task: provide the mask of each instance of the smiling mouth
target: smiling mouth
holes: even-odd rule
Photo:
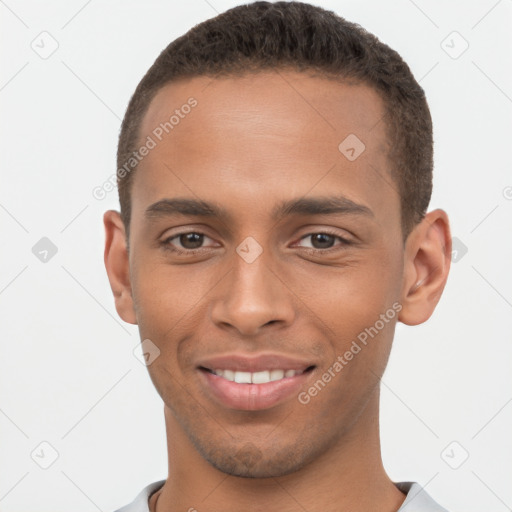
[[[303,370],[285,369],[272,369],[254,372],[225,369],[211,369],[200,366],[199,369],[225,379],[225,380],[239,384],[265,384],[290,378],[310,372],[316,367],[312,365]]]

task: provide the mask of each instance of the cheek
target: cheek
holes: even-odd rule
[[[132,278],[132,289],[141,337],[158,340],[161,342],[174,336],[173,330],[199,300],[202,292],[197,286],[197,282],[190,283],[183,279],[183,273],[181,277],[179,268],[172,268],[168,265],[154,264],[148,259],[144,264],[134,270]]]
[[[341,267],[313,266],[298,269],[288,278],[293,279],[293,287],[314,317],[322,321],[328,337],[335,335],[337,339],[347,341],[355,337],[367,327],[373,326],[379,319],[381,314],[385,314],[399,297],[400,286],[397,261],[391,256],[387,257],[380,252],[372,251],[362,256],[348,260]],[[392,308],[387,316],[394,317]]]
[[[191,338],[198,337],[199,330],[208,314],[209,302],[219,278],[225,271],[206,266],[171,265],[161,260],[152,262],[148,254],[147,260],[140,258],[144,263],[134,269],[132,280],[132,292],[135,299],[135,306],[141,339],[149,339],[158,346],[167,364],[174,365],[178,357],[184,365],[191,355],[186,352]]]
[[[188,265],[171,264],[166,261],[165,254],[149,254],[140,256],[133,268],[132,283],[132,289],[138,309],[146,317],[160,318],[169,322],[174,318],[179,317],[189,310],[205,296],[209,288],[208,272],[206,268],[192,267]]]

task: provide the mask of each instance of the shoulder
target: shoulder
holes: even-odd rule
[[[441,507],[425,490],[421,485],[416,482],[396,482],[395,484],[401,492],[406,493],[406,498],[399,510],[396,512],[448,512],[445,508]]]
[[[149,512],[149,508],[148,501],[150,496],[155,492],[162,487],[166,480],[159,480],[161,481],[154,482],[144,487],[131,503],[126,505],[121,508],[116,510],[115,512]]]

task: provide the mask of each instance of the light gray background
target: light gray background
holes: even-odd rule
[[[132,352],[139,341],[137,327],[123,323],[117,315],[103,263],[103,211],[119,207],[116,189],[100,202],[91,193],[115,172],[115,154],[120,122],[135,86],[163,48],[192,26],[239,3],[234,1],[58,1],[48,2],[0,0],[2,69],[0,84],[2,178],[0,216],[2,230],[0,290],[2,356],[0,360],[0,511],[110,511],[132,500],[147,483],[167,477],[163,407],[144,367]],[[453,1],[395,0],[386,2],[337,0],[314,2],[366,27],[403,56],[426,91],[435,125],[435,189],[430,208],[442,207],[448,212],[458,250],[445,291],[434,316],[418,328],[398,325],[393,353],[383,379],[381,427],[384,463],[392,479],[418,481],[437,500],[452,512],[504,511],[512,508],[512,387],[510,383],[512,352],[512,171],[510,154],[512,129],[512,0]],[[42,237],[48,237],[59,251],[43,263],[31,250]],[[51,463],[54,449],[59,456],[46,470],[39,466]]]

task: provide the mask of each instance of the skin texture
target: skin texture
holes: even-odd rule
[[[198,103],[139,164],[133,183],[129,254],[119,213],[111,210],[103,215],[106,232],[105,262],[118,313],[127,323],[138,324],[142,340],[151,339],[161,353],[148,367],[149,374],[164,403],[170,473],[156,504],[157,512],[196,509],[201,512],[217,510],[229,511],[360,510],[397,511],[405,497],[385,474],[381,459],[379,435],[379,381],[387,363],[397,320],[412,326],[426,321],[434,311],[444,288],[450,267],[451,241],[447,214],[442,210],[431,211],[402,244],[398,190],[389,173],[382,100],[374,90],[364,85],[345,84],[297,72],[281,70],[231,78],[196,77],[164,86],[153,100],[141,126],[141,142],[192,96]],[[245,411],[225,407],[212,400],[198,378],[197,359],[227,353],[254,354],[271,352],[306,359],[316,366],[304,387],[306,391],[351,345],[358,335],[376,321],[397,302],[402,308],[322,390],[305,405],[294,396],[265,411]],[[271,210],[283,200],[341,195],[372,210],[371,216],[353,213],[288,215],[274,220]],[[162,199],[179,197],[213,202],[226,209],[231,217],[224,219],[186,215],[145,218],[146,207]],[[365,150],[350,162],[337,147],[351,133],[365,143]],[[264,251],[250,264],[235,249],[250,235]],[[198,247],[200,252],[180,255],[165,249],[165,244],[186,251]],[[204,233],[198,242],[177,233]]]

